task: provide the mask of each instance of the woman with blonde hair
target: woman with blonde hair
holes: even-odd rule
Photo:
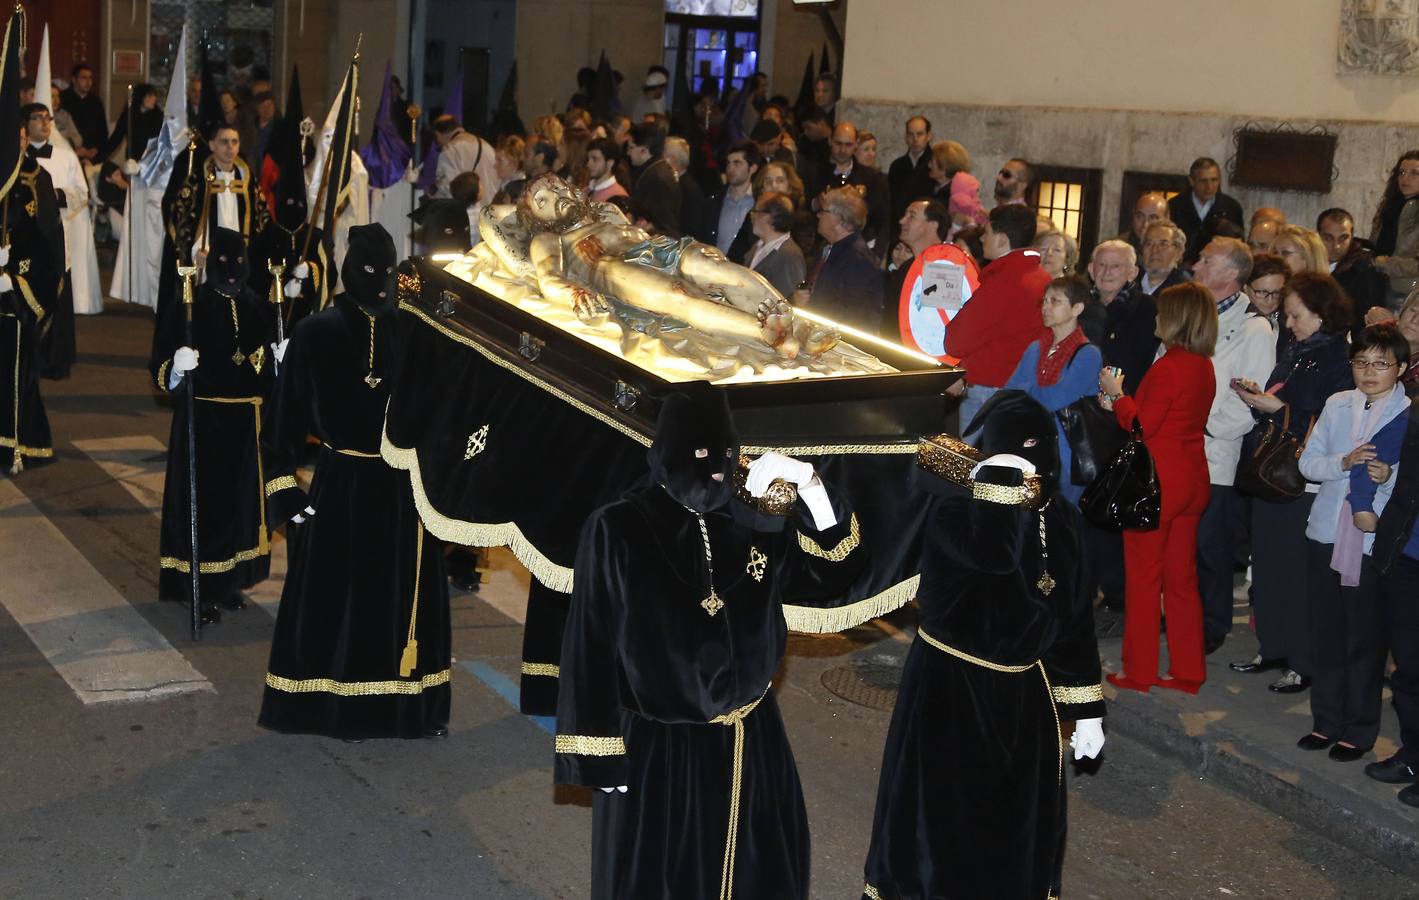
[[[1329,260],[1324,244],[1317,232],[1294,224],[1287,224],[1280,227],[1273,243],[1271,252],[1281,257],[1293,274],[1304,272],[1319,274],[1329,274]]]
[[[1206,678],[1202,606],[1198,585],[1196,553],[1198,525],[1210,499],[1210,478],[1204,447],[1204,431],[1217,387],[1211,361],[1219,332],[1216,302],[1208,288],[1190,281],[1158,293],[1156,334],[1167,349],[1140,381],[1135,398],[1123,393],[1124,374],[1111,366],[1100,373],[1100,404],[1113,411],[1121,428],[1138,428],[1155,464],[1163,501],[1157,529],[1149,531],[1126,531],[1123,536],[1126,579],[1123,671],[1106,676],[1115,687],[1146,692],[1154,685],[1195,694]],[[1161,680],[1158,676],[1160,594],[1166,621],[1171,677]]]
[[[792,165],[784,162],[770,162],[760,167],[753,180],[754,195],[757,200],[767,192],[782,194],[792,201],[794,208],[794,217],[791,232],[794,241],[806,257],[813,254],[817,240],[817,226],[816,217],[807,207],[804,184],[801,178]]]

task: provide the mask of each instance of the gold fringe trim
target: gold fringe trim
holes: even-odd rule
[[[267,482],[265,486],[265,495],[269,498],[280,491],[300,487],[293,476],[280,476]]]
[[[1073,704],[1080,704],[1098,701],[1102,701],[1104,697],[1101,684],[1085,686],[1056,686],[1051,689],[1052,696],[1056,703]]]
[[[163,393],[168,393],[170,389],[167,382],[168,371],[173,361],[167,360],[160,365],[156,378],[158,389]]]
[[[592,756],[605,756],[624,755],[626,751],[623,737],[609,737],[557,734],[555,738],[555,753]]]
[[[793,456],[830,455],[852,454],[857,455],[884,455],[913,454],[917,453],[917,442],[906,443],[851,444],[833,445],[767,446],[748,445],[740,447],[741,453],[753,456],[759,456],[769,452],[775,452]]]
[[[473,523],[444,516],[435,509],[424,488],[416,450],[395,447],[384,432],[381,450],[384,460],[391,466],[408,472],[417,510],[426,528],[437,537],[447,542],[468,546],[485,547],[506,546],[540,583],[552,590],[562,593],[571,593],[573,581],[573,569],[553,563],[527,539],[516,524],[511,522],[498,524]]]
[[[536,663],[524,661],[521,664],[521,670],[522,674],[532,676],[539,676],[555,678],[559,678],[560,673],[560,669],[559,665],[547,663]]]
[[[817,542],[800,531],[798,535],[798,542],[801,549],[807,554],[834,562],[842,562],[860,543],[860,529],[857,517],[854,512],[850,519],[849,534],[845,537],[831,550],[824,550]]]
[[[391,695],[416,695],[427,689],[446,684],[450,681],[451,673],[449,668],[423,677],[417,681],[399,681],[395,680],[360,682],[342,682],[324,678],[296,680],[267,673],[265,683],[269,688],[290,693],[329,693],[344,697]]]
[[[977,481],[972,484],[972,498],[992,503],[1015,506],[1032,504],[1038,502],[1038,490],[1031,490],[1030,485],[1009,486],[985,483]]]
[[[208,562],[201,562],[199,566],[199,574],[219,574],[232,571],[238,563],[250,561],[269,554],[269,547],[257,547],[239,552],[233,557],[227,560]],[[167,557],[160,557],[160,568],[175,570],[184,574],[190,574],[191,569],[190,560]]]
[[[36,448],[21,444],[15,439],[0,436],[0,447],[10,448],[21,456],[37,458],[52,458],[54,454],[53,448]]]
[[[918,634],[928,644],[952,656],[981,667],[997,672],[1017,674],[1036,668],[1037,662],[1025,665],[1005,665],[986,660],[950,646],[929,635],[925,630],[918,628]]]
[[[452,330],[433,319],[420,308],[402,300],[399,308],[415,316],[446,337],[474,350],[496,365],[528,381],[542,390],[563,401],[589,416],[647,447],[651,445],[652,439],[611,416],[585,403],[512,362],[504,359],[473,339]]]
[[[819,608],[784,604],[783,611],[788,628],[793,631],[807,633],[829,633],[840,632],[857,626],[871,619],[890,613],[915,599],[919,587],[920,575],[915,575],[876,595],[845,606],[832,608]]]

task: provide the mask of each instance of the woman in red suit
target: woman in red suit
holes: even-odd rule
[[[1101,404],[1114,412],[1121,427],[1130,430],[1136,418],[1155,464],[1160,485],[1162,505],[1159,528],[1151,531],[1129,531],[1124,533],[1125,589],[1125,624],[1122,674],[1108,674],[1108,681],[1117,687],[1147,692],[1153,685],[1195,694],[1205,679],[1202,615],[1196,571],[1196,538],[1199,521],[1209,501],[1209,473],[1203,445],[1205,427],[1216,389],[1212,360],[1218,333],[1218,313],[1211,292],[1197,283],[1186,283],[1164,290],[1158,295],[1156,335],[1167,349],[1139,384],[1136,398],[1123,393],[1121,374],[1106,368],[1100,375]],[[1160,594],[1166,617],[1170,678],[1158,679]]]

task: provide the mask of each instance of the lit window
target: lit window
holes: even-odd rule
[[[1082,222],[1084,191],[1084,184],[1064,182],[1040,182],[1038,191],[1038,212],[1052,220],[1057,228],[1078,240],[1080,236]]]

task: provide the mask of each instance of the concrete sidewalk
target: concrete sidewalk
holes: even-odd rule
[[[1309,827],[1336,842],[1411,877],[1419,877],[1419,811],[1396,800],[1400,787],[1379,783],[1363,775],[1364,764],[1389,757],[1397,748],[1398,725],[1386,686],[1382,734],[1371,755],[1351,764],[1332,761],[1325,752],[1304,751],[1295,746],[1298,739],[1311,730],[1309,692],[1279,696],[1266,688],[1281,673],[1241,674],[1229,670],[1228,662],[1253,658],[1257,651],[1257,639],[1245,623],[1237,623],[1224,646],[1207,659],[1207,681],[1197,696],[1155,688],[1147,695],[1103,685],[1109,703],[1107,728],[1176,758],[1193,771],[1294,822]],[[1100,651],[1106,672],[1121,671],[1121,639],[1100,639]],[[1160,671],[1166,672],[1166,645]]]

